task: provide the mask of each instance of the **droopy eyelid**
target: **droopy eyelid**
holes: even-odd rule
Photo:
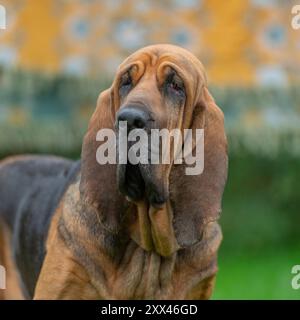
[[[120,86],[132,83],[132,78],[129,72],[129,70],[128,70],[120,76]]]
[[[174,81],[178,84],[184,87],[184,82],[183,80],[173,68],[171,68],[171,72],[169,72],[168,76],[167,74],[166,81],[169,82]]]

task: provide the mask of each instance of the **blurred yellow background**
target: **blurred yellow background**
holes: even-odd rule
[[[118,64],[129,54],[135,50],[148,44],[170,42],[187,48],[197,55],[203,62],[207,69],[210,83],[220,85],[273,85],[288,85],[292,82],[300,80],[299,50],[300,44],[300,33],[291,28],[291,16],[292,1],[262,0],[230,0],[226,1],[214,0],[132,0],[126,1],[116,0],[104,1],[82,0],[2,0],[1,3],[7,8],[7,30],[0,32],[0,63],[6,67],[20,67],[26,69],[81,75],[92,75],[104,72],[108,75],[113,75]]]

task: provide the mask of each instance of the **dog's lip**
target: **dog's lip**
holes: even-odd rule
[[[118,175],[117,173],[119,191],[124,195],[127,197],[129,197],[132,201],[136,201],[140,200],[144,197],[145,191],[145,183],[143,179],[139,170],[140,170],[138,165],[124,164],[119,164],[118,167]],[[136,179],[131,179],[127,177],[129,168],[130,170],[130,165],[132,169],[133,167],[133,175],[134,173]]]
[[[159,202],[156,202],[150,201],[150,204],[153,208],[158,209],[162,209],[164,206],[167,200],[165,199]]]
[[[146,192],[147,194],[147,198],[151,206],[157,209],[161,209],[167,201],[168,199],[168,195],[164,193],[166,192],[161,191],[159,192],[156,188],[152,188],[151,192],[147,190]]]
[[[127,186],[126,176],[128,168],[128,164],[118,164],[118,185],[120,192],[128,198],[132,202],[144,199],[153,207],[157,209],[162,208],[168,199],[168,195],[162,191],[158,191],[158,189],[154,182],[150,179],[143,169],[144,166],[137,165],[143,181],[144,186],[134,185]],[[137,195],[141,191],[140,197],[134,197],[133,195]],[[133,190],[136,188],[142,188],[145,190]],[[133,194],[130,192],[128,191],[133,191]]]

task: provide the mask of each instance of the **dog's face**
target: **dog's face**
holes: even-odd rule
[[[153,207],[159,207],[165,203],[168,198],[168,176],[171,165],[163,164],[150,164],[151,141],[150,137],[151,129],[167,129],[171,131],[176,128],[180,130],[190,128],[192,120],[192,115],[205,81],[202,65],[186,50],[171,46],[153,46],[142,49],[131,56],[119,67],[112,89],[112,101],[114,101],[115,125],[117,133],[119,133],[119,125],[126,121],[128,133],[132,130],[144,130],[149,137],[149,164],[119,164],[118,169],[118,183],[120,191],[131,200],[136,201],[146,199]],[[128,142],[128,149],[132,144]]]
[[[169,231],[174,227],[177,242],[182,248],[194,243],[200,239],[204,226],[218,217],[221,209],[221,201],[227,174],[227,145],[222,112],[215,103],[207,88],[204,68],[198,59],[188,51],[179,47],[170,45],[155,45],[141,49],[129,57],[120,65],[111,87],[100,94],[96,109],[91,119],[83,143],[80,187],[81,197],[88,206],[96,209],[102,224],[108,230],[115,233],[121,229],[125,220],[128,204],[126,198],[131,200],[137,210],[150,212],[141,214],[143,218],[150,217],[152,226],[151,230],[155,229],[157,234],[163,234],[162,238],[172,237]],[[174,157],[175,151],[186,146],[186,139],[176,145],[171,142],[170,163],[144,164],[109,164],[100,165],[96,159],[97,150],[101,143],[95,139],[99,130],[108,128],[115,131],[118,140],[124,137],[118,125],[127,122],[127,133],[137,129],[145,133],[148,140],[151,129],[179,129],[182,134],[184,129],[190,129],[194,132],[198,129],[204,129],[204,171],[197,175],[186,175],[185,170],[189,165],[183,160],[183,164],[175,164]],[[153,146],[151,142],[147,144],[152,154]],[[171,253],[173,249],[164,251],[163,255]],[[161,221],[166,217],[169,222]],[[139,234],[147,234],[143,230]],[[137,219],[133,213],[132,218]],[[129,142],[127,148],[131,148]],[[157,218],[159,222],[153,222]]]

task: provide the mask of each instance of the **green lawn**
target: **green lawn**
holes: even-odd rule
[[[219,270],[215,290],[213,295],[213,299],[300,299],[300,289],[294,290],[291,286],[292,275],[291,270],[293,265],[300,264],[300,249],[291,249],[287,250],[279,249],[274,247],[274,250],[261,254],[230,254],[221,250],[219,257]]]

